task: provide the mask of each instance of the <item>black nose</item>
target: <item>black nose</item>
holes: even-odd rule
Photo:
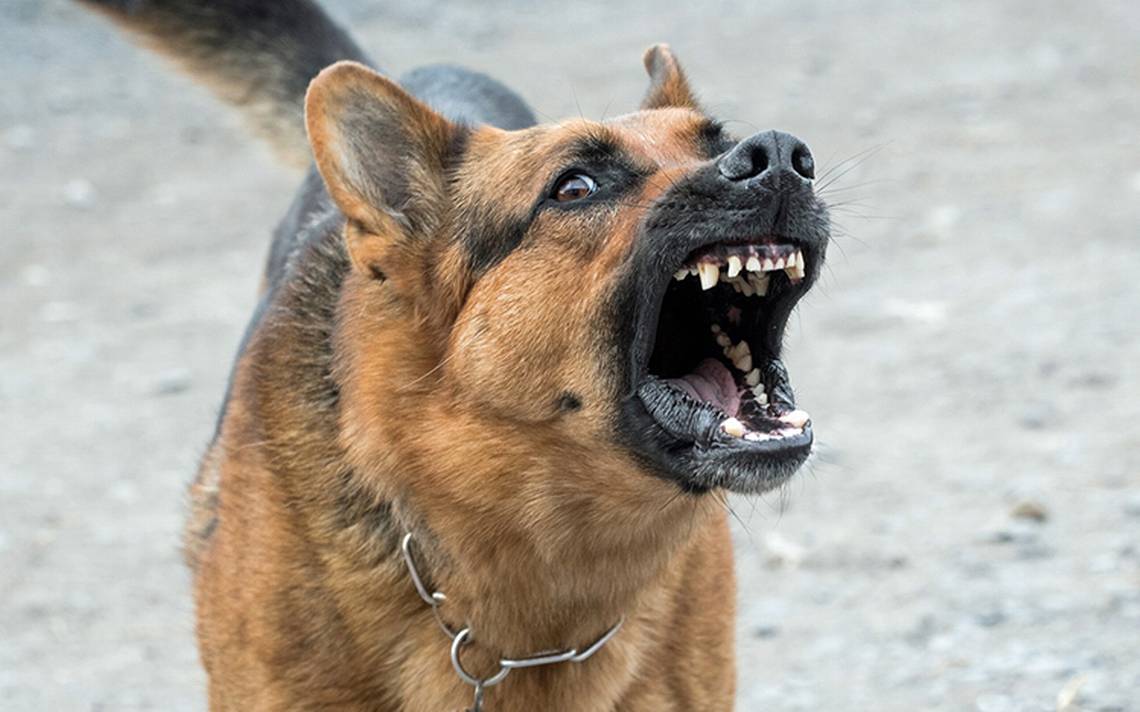
[[[720,159],[718,166],[720,174],[732,181],[744,181],[752,178],[791,172],[807,180],[814,179],[815,174],[813,157],[806,144],[795,136],[784,132],[772,130],[756,134],[742,141]]]

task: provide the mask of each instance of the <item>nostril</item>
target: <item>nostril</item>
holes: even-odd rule
[[[811,180],[815,178],[815,168],[813,158],[808,148],[801,143],[793,150],[792,157],[792,164],[794,171],[804,178]]]
[[[751,169],[748,173],[748,177],[758,176],[767,170],[769,166],[769,156],[765,147],[760,144],[755,144],[752,148],[749,156],[751,165]]]

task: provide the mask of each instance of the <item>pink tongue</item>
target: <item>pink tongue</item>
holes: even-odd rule
[[[740,406],[740,395],[732,375],[724,365],[716,359],[708,358],[701,362],[693,372],[680,378],[670,379],[668,382],[680,388],[696,399],[717,406],[729,416],[736,416]]]

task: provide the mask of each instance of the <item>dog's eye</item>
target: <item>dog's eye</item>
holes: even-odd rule
[[[555,188],[553,198],[559,202],[567,202],[582,199],[596,192],[597,188],[596,180],[586,174],[576,173],[563,178]]]

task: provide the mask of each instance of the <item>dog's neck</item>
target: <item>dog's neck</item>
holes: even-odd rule
[[[477,532],[454,530],[445,534],[429,526],[420,518],[399,517],[414,541],[414,560],[428,594],[439,592],[446,596],[437,613],[453,631],[468,627],[480,646],[500,657],[526,657],[542,651],[585,648],[623,618],[636,616],[643,603],[655,596],[658,581],[690,531],[716,510],[706,499],[679,498],[654,516],[646,518],[636,532],[631,528],[618,532],[566,532],[565,550],[551,557],[542,555],[538,547],[520,537],[480,538]],[[409,573],[405,572],[403,595],[420,599]],[[447,643],[441,632],[441,646]]]

